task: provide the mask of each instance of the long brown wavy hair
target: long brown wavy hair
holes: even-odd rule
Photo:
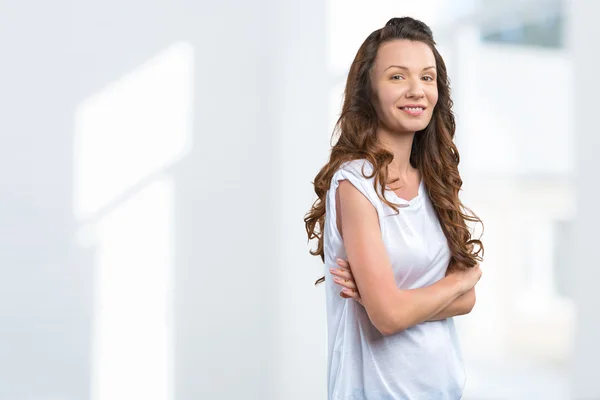
[[[383,44],[395,40],[406,40],[422,42],[430,47],[435,57],[438,80],[438,100],[428,126],[414,135],[410,158],[411,165],[419,170],[448,242],[451,253],[450,263],[472,268],[483,258],[483,245],[481,240],[472,238],[466,222],[482,223],[480,219],[459,200],[459,192],[463,183],[458,172],[459,154],[454,142],[455,125],[446,66],[436,47],[431,30],[425,23],[408,17],[390,19],[384,27],[371,33],[359,48],[348,73],[342,110],[332,136],[340,136],[332,148],[329,160],[316,176],[313,183],[315,192],[318,198],[304,218],[308,239],[318,239],[317,248],[309,253],[319,256],[324,261],[323,231],[325,219],[325,197],[334,174],[343,163],[358,159],[365,159],[373,165],[373,174],[365,178],[374,178],[374,186],[380,199],[398,213],[398,206],[385,199],[384,191],[388,183],[387,167],[393,159],[393,154],[382,147],[378,142],[376,132],[380,123],[371,100],[372,92],[370,72],[373,68],[379,47]],[[325,281],[323,276],[315,284]]]

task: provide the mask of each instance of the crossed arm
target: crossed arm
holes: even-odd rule
[[[346,270],[347,276],[341,279],[344,284],[352,283],[357,296],[366,310],[373,325],[383,334],[392,334],[425,321],[438,320],[467,313],[473,308],[475,298],[473,289],[481,274],[478,266],[468,270],[460,268],[453,269],[442,279],[429,286],[417,289],[403,290],[396,286],[390,261],[387,255],[381,234],[377,213],[371,203],[348,181],[342,181],[339,186],[339,197],[338,227],[343,237],[349,262],[353,267]],[[352,297],[352,290],[346,286],[346,297]]]
[[[358,290],[356,283],[352,274],[350,265],[347,260],[338,260],[339,268],[332,268],[330,272],[334,277],[335,282],[342,287],[341,296],[345,298],[352,298],[362,304],[362,299]],[[468,314],[474,307],[476,300],[475,288],[474,287],[457,298],[442,310],[427,320],[430,321],[442,320],[456,316]]]
[[[452,302],[452,303],[437,314],[432,317],[429,321],[441,320],[452,317],[456,316],[463,315],[470,313],[474,306],[476,301],[475,288],[472,288]]]

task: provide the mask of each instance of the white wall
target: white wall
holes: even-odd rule
[[[105,2],[1,3],[0,43],[3,49],[0,101],[5,111],[0,121],[0,266],[3,278],[0,282],[0,399],[101,399],[132,398],[148,391],[157,399],[225,399],[312,398],[323,391],[325,366],[312,368],[324,359],[324,329],[322,293],[311,285],[321,272],[317,259],[308,255],[302,218],[311,203],[310,182],[327,152],[324,9],[321,3],[241,2]],[[182,79],[170,69],[156,76],[157,66],[174,47],[184,45],[183,66],[191,66],[192,97],[160,98]],[[81,137],[93,138],[94,171],[98,186],[80,176]],[[103,200],[83,214],[78,211],[78,191],[82,185],[93,191],[102,189]],[[126,310],[120,324],[110,325],[93,312],[108,306]],[[163,312],[148,307],[150,281],[163,289]],[[163,148],[148,149],[148,143],[169,143],[168,137],[183,139],[183,146],[166,158]],[[175,102],[191,107],[188,113],[163,115],[155,106]],[[139,327],[143,320],[162,331],[127,337],[128,328]],[[164,356],[174,364],[166,379],[156,361]],[[136,358],[127,354],[141,342],[149,347]],[[120,367],[128,373],[118,387],[109,385],[121,379],[113,372]],[[160,124],[178,114],[177,130]],[[136,144],[126,159],[120,151],[124,143]],[[154,355],[157,346],[173,354]],[[151,321],[154,314],[167,320]],[[116,185],[113,181],[128,182],[129,186]],[[129,182],[119,174],[138,179]]]
[[[18,3],[2,1],[0,5],[0,47],[3,53],[0,69],[0,106],[3,111],[0,120],[0,273],[0,374],[0,399],[44,399],[54,395],[56,399],[85,398],[88,391],[89,361],[89,345],[90,263],[79,265],[78,260],[88,255],[77,250],[72,243],[75,225],[71,207],[71,153],[73,110],[79,93],[74,79],[75,57],[70,51],[71,29],[68,13],[69,1],[50,2]]]
[[[281,33],[276,37],[275,79],[276,87],[271,100],[277,103],[271,115],[275,128],[275,143],[279,146],[276,184],[272,186],[277,198],[277,247],[271,247],[279,254],[275,264],[276,273],[273,281],[277,291],[271,300],[276,303],[275,355],[271,378],[274,385],[273,399],[324,399],[326,395],[326,335],[324,285],[314,287],[313,282],[323,275],[323,266],[319,258],[310,255],[303,219],[315,198],[312,182],[319,169],[327,160],[331,133],[328,128],[328,91],[330,82],[327,72],[327,52],[328,38],[326,31],[327,3],[317,0],[301,2],[280,2],[277,8],[276,31]]]
[[[598,212],[597,201],[599,193],[597,185],[600,167],[596,150],[600,147],[600,140],[597,134],[597,94],[600,90],[600,84],[597,79],[590,79],[590,71],[595,71],[600,67],[599,50],[592,38],[597,38],[600,33],[600,27],[594,17],[599,11],[598,3],[588,0],[569,3],[570,22],[569,41],[572,47],[574,64],[574,117],[575,147],[577,176],[575,180],[576,192],[577,216],[575,220],[572,263],[577,311],[576,334],[573,347],[572,370],[573,377],[571,393],[573,399],[595,399],[600,397],[600,385],[597,372],[597,362],[600,357],[600,348],[598,341],[600,334],[600,324],[598,320],[598,296],[597,283],[600,278],[600,265],[594,251],[598,245],[598,228],[600,224],[600,212]]]

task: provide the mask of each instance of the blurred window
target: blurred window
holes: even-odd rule
[[[563,12],[554,12],[550,14],[540,16],[532,20],[511,20],[504,23],[500,29],[487,30],[482,26],[482,41],[487,42],[551,48],[564,48],[563,34],[565,18]]]

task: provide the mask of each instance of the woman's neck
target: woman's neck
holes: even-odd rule
[[[383,128],[380,128],[377,133],[379,142],[384,148],[392,153],[394,158],[388,166],[388,178],[394,179],[398,178],[402,182],[407,182],[411,181],[411,177],[414,176],[415,170],[410,163],[410,158],[415,132],[391,132]]]

